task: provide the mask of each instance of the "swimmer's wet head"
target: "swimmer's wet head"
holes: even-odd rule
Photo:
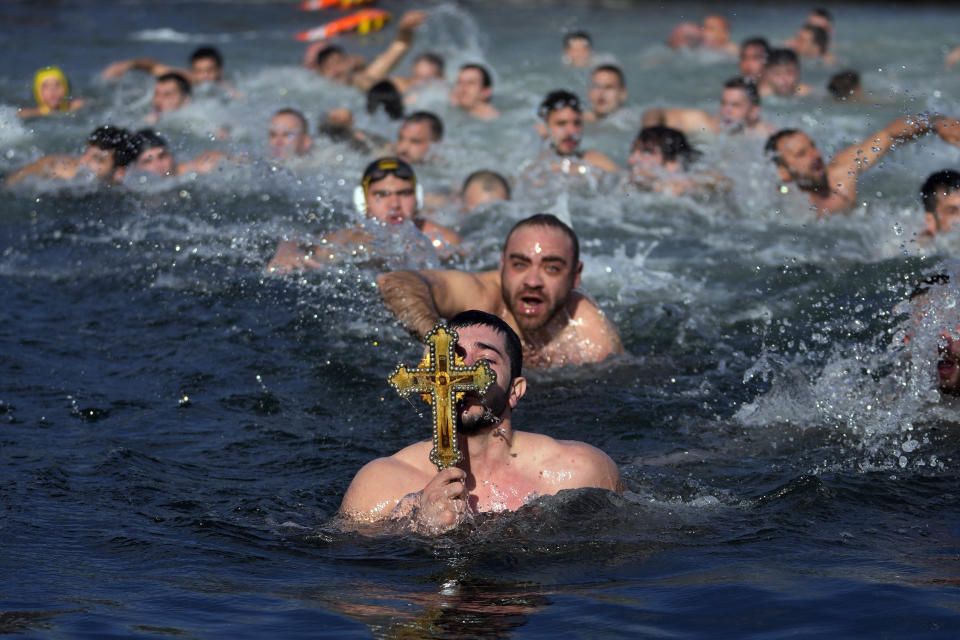
[[[430,459],[440,471],[457,464],[463,457],[458,447],[455,414],[456,403],[463,399],[465,393],[472,391],[483,397],[496,380],[496,375],[485,360],[479,360],[472,367],[468,367],[461,356],[456,353],[458,335],[441,320],[424,338],[428,348],[426,355],[415,369],[410,370],[403,364],[398,364],[388,381],[401,397],[407,398],[411,393],[419,393],[422,399],[431,404],[433,421],[433,448],[430,454]]]
[[[415,217],[416,213],[421,209],[423,201],[423,192],[410,165],[397,157],[383,157],[369,164],[363,173],[360,183],[354,190],[354,206],[360,214],[388,224],[400,224]]]
[[[53,66],[48,66],[36,72],[34,79],[34,96],[38,107],[43,114],[55,110],[64,111],[69,110],[70,96],[69,84],[65,75],[60,68]]]

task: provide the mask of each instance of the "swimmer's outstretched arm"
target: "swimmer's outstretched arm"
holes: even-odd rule
[[[462,311],[476,309],[496,314],[498,310],[497,301],[500,297],[498,272],[486,272],[478,274],[455,270],[426,270],[422,271],[396,271],[383,274],[378,277],[378,285],[385,304],[404,327],[420,339],[432,329],[441,318],[449,318]]]
[[[897,119],[864,140],[845,149],[838,153],[828,167],[828,172],[832,188],[837,194],[850,200],[856,198],[856,181],[860,174],[875,165],[878,160],[899,143],[914,141],[931,131],[935,131],[945,141],[956,146],[960,146],[960,121],[940,115],[925,116],[913,115]]]
[[[410,49],[414,39],[414,31],[427,17],[426,12],[418,11],[409,11],[403,15],[398,26],[398,32],[394,41],[365,68],[362,72],[355,75],[351,84],[356,88],[366,91],[378,82],[386,78],[389,73]]]
[[[101,75],[106,79],[116,79],[121,77],[132,70],[144,71],[156,76],[162,75],[169,72],[176,72],[181,74],[188,78],[191,77],[188,71],[172,67],[151,58],[144,57],[119,61],[111,64],[106,67]]]
[[[67,179],[73,178],[76,174],[79,160],[73,156],[65,155],[50,155],[44,156],[9,175],[6,180],[6,186],[12,186],[31,176]]]

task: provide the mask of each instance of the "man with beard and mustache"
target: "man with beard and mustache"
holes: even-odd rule
[[[590,445],[574,441],[559,441],[545,435],[514,430],[511,413],[526,392],[526,380],[522,375],[522,357],[519,337],[502,319],[484,312],[471,309],[452,318],[448,326],[458,333],[457,352],[469,367],[481,359],[487,361],[497,378],[483,398],[469,391],[456,408],[458,439],[463,458],[459,464],[439,472],[429,458],[432,440],[415,443],[388,457],[379,458],[365,465],[356,475],[345,493],[339,515],[348,523],[370,523],[389,519],[399,520],[420,533],[437,534],[452,529],[475,513],[514,511],[533,499],[568,489],[595,487],[619,492],[623,490],[617,466],[604,452]]]
[[[825,164],[813,141],[802,131],[791,129],[781,130],[768,139],[765,149],[775,163],[778,174],[782,182],[781,192],[787,192],[786,184],[793,183],[809,197],[818,217],[851,210],[857,200],[857,180],[864,171],[876,165],[878,160],[899,143],[916,140],[922,135],[934,131],[945,141],[960,147],[960,121],[939,115],[917,115],[898,119],[862,141],[839,152],[829,164]]]
[[[451,270],[396,271],[381,275],[378,279],[380,291],[386,305],[407,329],[420,338],[424,337],[441,318],[449,318],[467,309],[479,309],[502,318],[522,338],[524,359],[530,367],[540,368],[596,362],[623,351],[617,330],[595,303],[574,289],[579,286],[582,268],[577,237],[567,225],[551,214],[538,214],[517,223],[508,235],[501,255],[500,269],[477,273]]]
[[[539,107],[537,112],[540,120],[537,124],[537,129],[542,138],[549,143],[550,149],[535,164],[539,165],[545,161],[549,162],[551,169],[564,173],[584,173],[593,167],[605,172],[617,172],[619,169],[615,162],[601,152],[594,150],[581,151],[580,146],[583,130],[583,120],[582,109],[578,96],[562,89],[548,94]]]

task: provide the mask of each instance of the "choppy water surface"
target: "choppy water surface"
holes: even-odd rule
[[[551,498],[440,540],[342,533],[329,525],[351,476],[366,462],[428,435],[427,419],[389,393],[384,379],[395,362],[416,360],[418,349],[382,307],[375,290],[376,267],[348,261],[305,277],[266,277],[262,270],[280,237],[341,228],[350,222],[349,191],[366,159],[326,144],[308,161],[277,168],[263,157],[268,116],[283,105],[302,108],[311,118],[336,105],[362,109],[363,98],[298,69],[301,49],[288,34],[316,23],[287,3],[60,3],[0,5],[5,63],[0,79],[0,174],[49,152],[77,152],[87,132],[107,121],[137,129],[149,107],[150,79],[135,75],[107,84],[96,76],[112,60],[147,54],[178,65],[200,43],[220,46],[243,102],[207,96],[160,127],[182,159],[216,147],[248,158],[248,163],[199,178],[128,183],[108,191],[89,184],[34,184],[4,191],[0,212],[0,502],[0,631],[35,637],[760,637],[951,637],[960,624],[960,517],[957,407],[934,390],[936,327],[924,327],[905,347],[906,315],[894,312],[920,277],[955,266],[956,237],[919,249],[919,185],[930,172],[960,164],[960,151],[931,138],[895,151],[865,178],[854,214],[816,222],[800,201],[777,197],[758,141],[701,141],[706,161],[734,178],[731,196],[708,200],[558,186],[464,218],[442,211],[474,249],[461,266],[491,269],[505,229],[542,206],[569,217],[583,239],[585,285],[618,324],[630,355],[583,369],[535,373],[516,417],[518,427],[589,442],[611,453],[626,480],[623,496],[590,490]],[[446,120],[445,164],[422,171],[422,180],[439,191],[481,166],[511,174],[539,151],[532,109],[546,91],[565,85],[585,95],[586,74],[561,67],[558,36],[570,27],[590,30],[601,53],[625,65],[633,109],[666,104],[714,108],[720,82],[737,72],[733,60],[693,53],[672,54],[659,43],[677,20],[702,17],[706,6],[427,4],[432,13],[416,46],[446,54],[449,67],[480,58],[495,69],[496,102],[506,115],[497,125],[468,122],[436,96],[425,98]],[[869,99],[860,105],[834,105],[823,97],[829,69],[805,70],[817,94],[796,104],[772,100],[763,105],[769,121],[806,129],[828,154],[905,113],[934,110],[960,116],[960,73],[941,70],[959,14],[951,7],[836,6],[839,59],[862,72]],[[30,102],[32,71],[47,63],[60,63],[92,107],[73,116],[20,124],[14,108]],[[775,40],[792,35],[807,6],[731,4],[734,40],[761,33]],[[624,164],[635,129],[617,124],[587,128],[585,142]],[[436,259],[399,238],[383,237],[391,266],[437,266]],[[369,54],[389,42],[389,30],[346,45]],[[396,125],[360,114],[360,126],[392,138]],[[230,141],[210,141],[210,123],[232,125]]]

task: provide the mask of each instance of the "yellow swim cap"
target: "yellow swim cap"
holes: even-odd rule
[[[55,78],[59,80],[64,88],[64,97],[57,106],[57,110],[65,111],[69,109],[69,94],[70,96],[69,84],[65,75],[58,67],[52,66],[48,66],[36,72],[34,80],[34,95],[39,109],[45,114],[50,112],[51,108],[43,102],[40,90],[43,83],[48,79]]]

